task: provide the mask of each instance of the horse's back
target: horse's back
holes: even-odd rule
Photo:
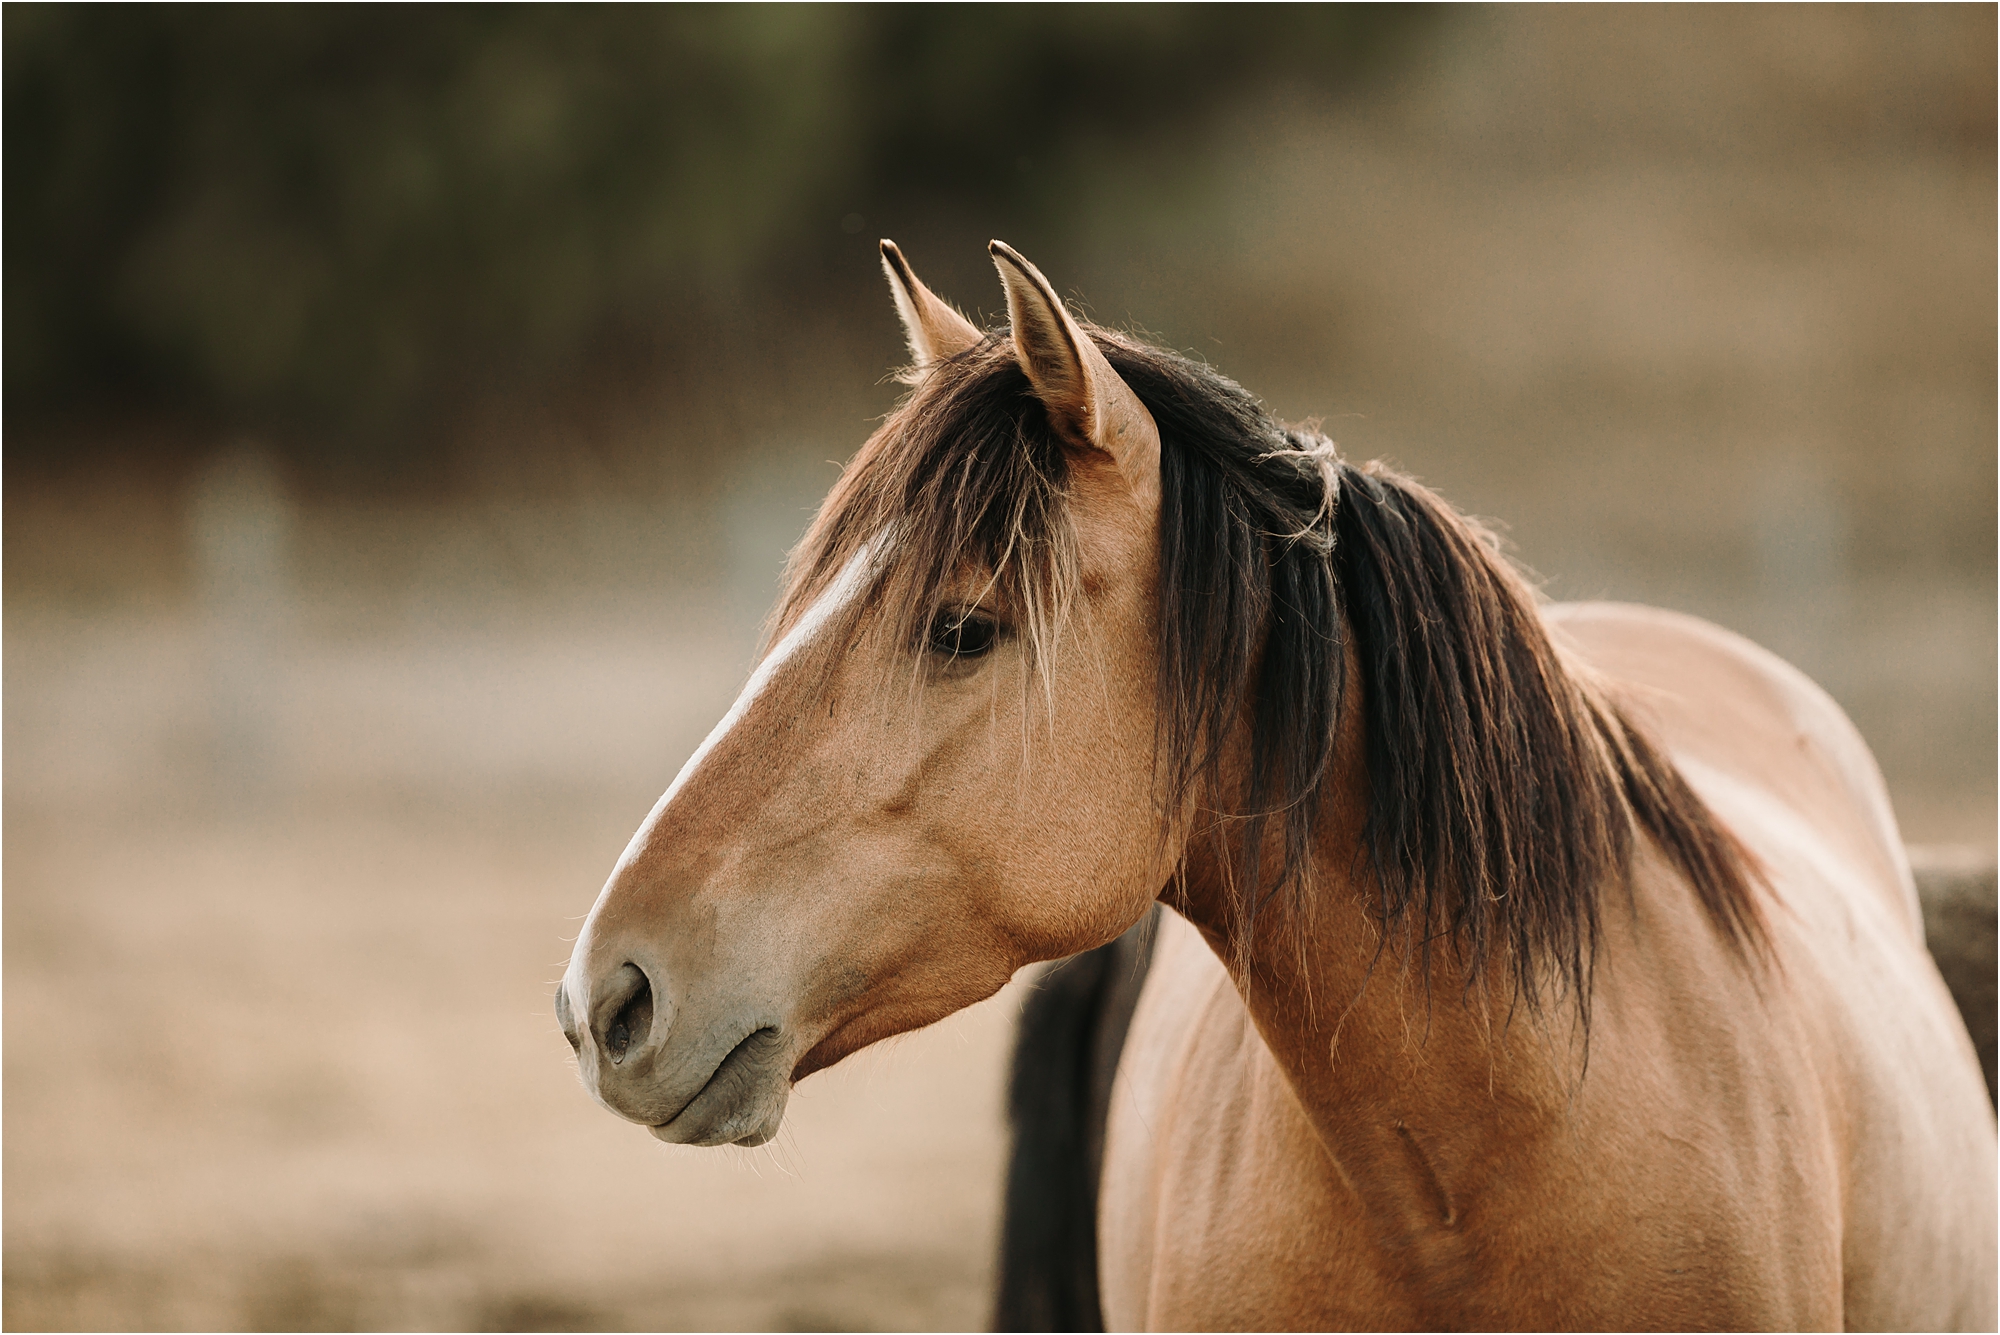
[[[1665,744],[1690,783],[1760,862],[1773,896],[1764,913],[1774,949],[1758,1025],[1805,1037],[1813,1078],[1796,1093],[1823,1101],[1840,1180],[1843,1286],[1849,1327],[1992,1328],[1995,1317],[1995,1149],[1993,1111],[1964,1025],[1922,943],[1922,921],[1908,863],[1879,771],[1856,730],[1835,703],[1797,670],[1739,637],[1690,617],[1611,603],[1549,608],[1549,619]]]
[[[1911,872],[1882,777],[1867,746],[1843,711],[1819,686],[1792,665],[1748,640],[1693,616],[1636,605],[1598,602],[1552,605],[1546,617],[1594,669],[1612,679],[1623,702],[1659,735],[1691,782],[1728,819],[1732,803],[1710,789],[1754,792],[1780,805],[1869,880],[1919,941],[1922,920]]]

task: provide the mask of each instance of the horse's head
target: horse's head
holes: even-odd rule
[[[996,991],[1021,966],[1105,943],[1140,917],[1173,866],[1154,783],[1160,439],[1153,417],[1033,266],[999,242],[991,247],[1008,295],[1010,330],[984,335],[917,281],[893,245],[883,258],[913,354],[912,393],[851,463],[794,559],[769,648],[740,697],[662,796],[616,865],[581,933],[555,1003],[589,1089],[608,1107],[671,1142],[760,1144],[777,1132],[792,1082],[877,1040],[933,1022]]]

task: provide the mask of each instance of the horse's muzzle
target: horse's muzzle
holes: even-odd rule
[[[761,1144],[775,1136],[788,1100],[791,1074],[790,1046],[775,1018],[751,1006],[726,1006],[719,1015],[689,1014],[660,999],[667,994],[658,970],[629,960],[582,986],[574,974],[557,987],[555,1013],[576,1055],[584,1084],[602,1105],[626,1119],[646,1125],[662,1141],[690,1145]]]

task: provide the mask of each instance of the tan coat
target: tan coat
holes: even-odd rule
[[[1903,849],[1874,761],[1838,707],[1802,675],[1753,645],[1690,617],[1603,603],[1549,609],[1549,620],[1647,716],[1697,790],[1764,863],[1775,895],[1770,966],[1747,968],[1733,958],[1675,873],[1650,849],[1640,858],[1630,909],[1609,895],[1587,1071],[1566,1088],[1566,1034],[1517,1020],[1488,1034],[1449,987],[1433,987],[1430,1010],[1405,977],[1376,975],[1346,1023],[1343,1052],[1296,1038],[1330,1034],[1348,974],[1323,968],[1317,1022],[1246,1002],[1218,955],[1185,920],[1169,918],[1121,1062],[1108,1137],[1100,1218],[1102,1290],[1109,1328],[1722,1328],[1993,1329],[1995,1321],[1995,1123],[1964,1028],[1926,953]],[[1402,1031],[1382,1054],[1367,1054],[1356,1033],[1372,1023]]]

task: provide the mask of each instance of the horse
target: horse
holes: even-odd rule
[[[1350,464],[1316,428],[1284,425],[1214,368],[1074,317],[1034,265],[995,241],[1006,323],[982,330],[922,284],[888,241],[882,259],[910,351],[906,394],[843,471],[791,560],[764,651],[739,698],[673,780],[620,856],[586,919],[554,1001],[587,1090],[668,1143],[761,1145],[778,1131],[792,1085],[860,1049],[989,997],[1026,966],[1122,943],[1087,987],[1128,994],[1065,1051],[1117,1054],[1100,1092],[1085,1200],[1102,1321],[1115,1328],[1987,1328],[1995,1324],[1996,1123],[1967,1034],[1925,950],[1910,870],[1873,757],[1836,704],[1799,672],[1743,638],[1681,614],[1610,603],[1543,605],[1488,531],[1386,464]]]

